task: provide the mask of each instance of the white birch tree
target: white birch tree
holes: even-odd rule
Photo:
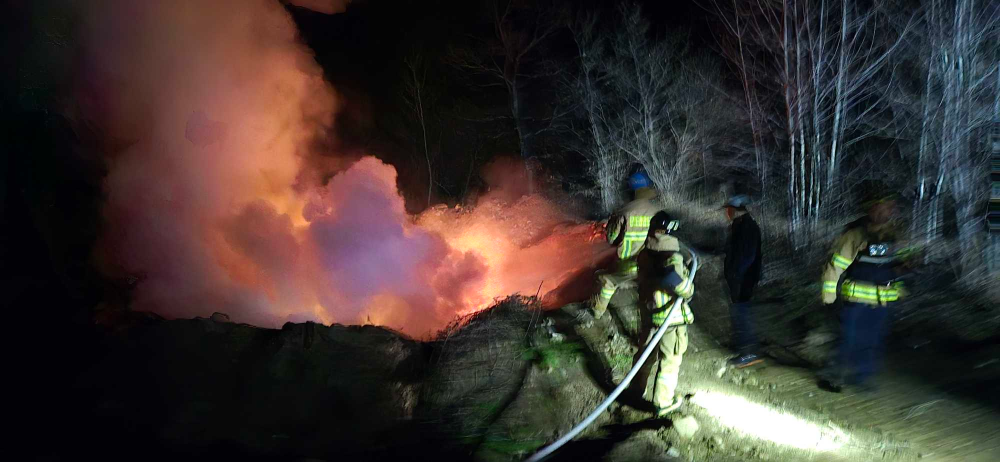
[[[962,265],[964,269],[982,268],[986,237],[983,217],[976,215],[977,207],[988,200],[988,184],[985,178],[990,155],[990,147],[986,141],[992,122],[997,119],[1000,94],[1000,8],[996,2],[973,0],[927,0],[922,4],[923,48],[920,139],[917,156],[916,185],[917,194],[914,217],[915,230],[919,230],[923,243],[930,244],[941,239],[942,208],[945,201],[951,199],[954,203]]]
[[[835,201],[845,190],[840,168],[851,146],[876,133],[876,117],[888,106],[885,97],[892,57],[911,31],[913,21],[899,17],[879,2],[862,9],[856,0],[786,0],[774,1],[716,3],[716,8],[727,29],[736,39],[725,54],[740,72],[751,120],[759,121],[759,80],[770,75],[775,81],[766,86],[779,89],[778,104],[784,114],[782,143],[787,151],[786,172],[790,232],[796,245],[804,245],[820,221],[833,215],[841,204]]]

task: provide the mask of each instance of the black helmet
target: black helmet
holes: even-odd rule
[[[652,217],[649,228],[649,234],[651,235],[657,231],[662,230],[669,234],[677,229],[679,225],[678,221],[673,219],[667,212],[661,210]]]

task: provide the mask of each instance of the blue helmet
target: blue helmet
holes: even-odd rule
[[[628,179],[630,188],[633,190],[637,190],[643,188],[647,188],[652,186],[652,182],[647,174],[643,171],[639,171],[632,174]]]
[[[738,194],[729,198],[722,208],[729,207],[736,209],[745,210],[747,206],[751,201],[749,196],[745,194]]]

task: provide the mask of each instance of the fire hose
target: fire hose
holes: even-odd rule
[[[527,459],[525,462],[539,462],[557,450],[576,436],[592,423],[602,413],[607,409],[628,386],[652,352],[670,326],[665,322],[656,332],[648,344],[637,362],[623,380],[594,411],[565,435],[556,441],[543,448]],[[683,244],[681,245],[691,256],[690,274],[687,280],[688,288],[692,283],[698,268],[698,256],[693,250]],[[678,308],[684,299],[678,296],[668,311],[665,319],[669,319],[673,311]]]

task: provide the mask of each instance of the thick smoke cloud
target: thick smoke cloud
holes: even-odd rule
[[[106,140],[110,172],[106,180],[105,233],[97,250],[104,271],[111,276],[141,275],[131,307],[174,317],[206,316],[216,311],[228,312],[234,320],[265,326],[304,321],[384,324],[417,335],[431,333],[459,315],[484,307],[494,298],[516,292],[533,293],[542,279],[553,289],[566,275],[593,259],[595,251],[578,229],[559,225],[565,218],[555,206],[537,197],[521,197],[524,180],[509,182],[475,210],[434,209],[418,217],[408,216],[396,187],[396,170],[373,158],[354,159],[314,150],[325,145],[335,119],[338,99],[306,47],[298,39],[294,23],[280,4],[272,0],[171,0],[153,1],[107,0],[88,4],[77,76],[76,120],[98,130]]]
[[[296,199],[297,180],[307,146],[331,127],[337,100],[305,47],[298,42],[295,26],[279,3],[268,1],[118,1],[91,2],[83,13],[83,44],[78,75],[78,116],[124,149],[109,153],[110,173],[106,180],[106,233],[102,249],[110,268],[145,275],[134,305],[174,316],[204,315],[206,310],[239,311],[247,321],[272,324],[275,316],[262,292],[245,289],[264,287],[279,294],[281,284],[266,280],[266,271],[254,264],[253,256],[265,254],[269,260],[295,259],[274,249],[264,253],[261,243],[231,233],[233,219],[256,220],[268,225],[266,232],[279,233],[282,219],[265,220],[269,213],[287,216],[284,220],[301,221],[301,201]]]

